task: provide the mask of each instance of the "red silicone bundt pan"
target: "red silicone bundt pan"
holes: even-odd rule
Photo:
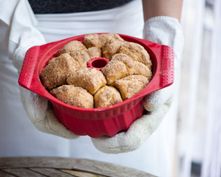
[[[140,117],[141,117],[144,111],[143,106],[143,101],[144,97],[152,92],[163,88],[173,83],[173,52],[171,48],[167,46],[158,44],[153,42],[129,36],[119,34],[124,40],[139,43],[147,50],[151,57],[153,77],[147,86],[141,91],[135,95],[133,97],[122,102],[109,107],[88,109],[71,106],[57,99],[48,92],[41,83],[39,75],[48,62],[64,45],[73,40],[83,41],[84,35],[77,36],[54,42],[40,46],[36,46],[29,49],[25,57],[18,81],[20,85],[45,98],[51,103],[55,115],[60,122],[72,132],[79,135],[88,135],[92,137],[109,136],[113,136],[121,131],[127,130],[131,123]]]

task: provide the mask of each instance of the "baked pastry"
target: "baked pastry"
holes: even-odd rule
[[[128,75],[129,75],[129,73],[126,65],[121,61],[116,60],[112,60],[101,70],[105,76],[107,81],[107,84],[111,85],[115,81],[124,77]]]
[[[110,33],[106,33],[104,34],[100,34],[99,37],[103,47],[105,45],[107,41],[113,41],[114,40],[123,41],[125,40],[118,35],[119,34]]]
[[[69,75],[67,79],[67,83],[71,85],[78,86],[76,87],[81,87],[87,90],[89,93],[94,94],[95,94],[97,90],[105,85],[106,85],[106,80],[103,74],[98,70],[94,68],[90,69],[91,68],[82,68],[78,70],[77,70]]]
[[[82,43],[82,42],[75,40],[74,40],[70,42],[65,45],[64,46],[60,51],[59,53],[61,54],[64,53],[68,53],[74,51],[80,51],[84,50],[87,51],[87,49]]]
[[[54,95],[59,99],[64,102],[71,105],[87,108],[98,107],[107,107],[129,98],[143,89],[152,77],[150,56],[143,46],[136,43],[125,41],[117,34],[108,33],[104,34],[91,34],[85,35],[83,42],[75,40],[68,43],[58,52],[59,56],[51,59],[46,67],[41,71],[40,77],[43,85]],[[104,63],[105,66],[97,66],[96,60],[91,61],[94,67],[102,70],[100,71],[94,68],[87,68],[87,62],[91,59],[96,57],[104,57],[109,59],[109,62]]]
[[[121,41],[125,41],[117,34],[110,33],[107,33],[103,34],[89,34],[84,36],[84,40],[83,41],[84,45],[88,48],[93,47],[102,48],[108,41],[112,41],[116,40]]]
[[[89,49],[88,47],[88,52],[91,58],[97,57],[101,57],[101,49],[97,47],[90,47]]]
[[[104,58],[105,57],[111,59],[114,54],[116,54],[121,46],[122,45],[126,42],[121,40],[120,40],[116,38],[109,38],[105,44],[102,48]]]
[[[148,78],[149,79],[151,78],[152,74],[151,70],[147,66],[140,62],[134,60],[129,56],[125,54],[119,53],[113,56],[111,61],[113,62],[117,60],[118,61],[119,61],[123,62],[126,66],[128,70],[128,75],[142,75]]]
[[[98,34],[87,34],[89,35],[85,35],[84,38],[83,42],[84,44],[87,48],[94,47],[101,48],[103,44],[102,43],[100,39],[100,35]]]
[[[89,62],[90,58],[90,57],[87,51],[83,50],[78,50],[70,52],[70,54],[73,58],[73,59],[77,61],[81,67],[86,67],[87,63],[88,60]]]
[[[150,68],[151,66],[151,62],[150,57],[148,53],[144,48],[144,47],[139,44],[131,42],[126,42],[124,43],[120,46],[118,52],[116,53],[121,53],[125,54],[129,56],[133,59],[146,65]]]
[[[94,104],[93,100],[93,96],[84,89],[80,87],[76,87],[72,85],[63,85],[59,87],[52,90],[51,93],[52,94],[57,98],[65,103],[75,106],[79,107],[88,108],[93,108]]]
[[[145,65],[144,64],[134,60],[126,54],[119,53],[114,55],[113,54],[112,60],[101,70],[105,76],[108,84],[110,85],[115,81],[129,75],[142,75],[148,78],[148,79],[151,78],[152,74],[151,70]]]
[[[121,96],[119,92],[116,88],[109,86],[106,86],[102,87],[102,88],[98,90],[94,96],[94,101],[96,109],[98,107],[107,107],[117,103],[121,102],[122,100]]]
[[[124,100],[130,98],[144,88],[148,82],[148,80],[145,76],[139,75],[132,75],[128,76],[116,81],[114,84],[115,87],[120,91],[121,95]]]
[[[95,47],[100,48],[102,48],[102,52],[103,56],[107,58],[111,58],[113,54],[115,54],[118,50],[121,45],[124,41],[118,34],[107,33],[105,34],[91,34],[85,35],[83,42],[87,48]]]
[[[56,87],[61,85],[66,84],[66,80],[69,73],[74,72],[75,70],[80,68],[80,67],[79,63],[72,58],[68,53],[64,53],[59,56],[54,58],[49,61],[47,65],[42,71],[40,74],[41,81],[44,86],[48,89],[50,90]]]

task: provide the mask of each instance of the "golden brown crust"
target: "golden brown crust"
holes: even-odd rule
[[[107,107],[117,103],[121,102],[122,100],[121,96],[117,89],[113,88],[115,87],[107,86],[105,86],[103,87],[97,91],[97,92],[94,96],[94,101],[96,109],[98,107]]]
[[[80,68],[80,67],[79,63],[74,60],[68,53],[64,53],[66,54],[62,54],[59,56],[50,60],[48,64],[42,71],[40,75],[41,81],[44,86],[49,90],[66,83],[67,75],[70,73],[75,71],[75,70]]]
[[[127,67],[123,62],[115,60],[116,61],[112,61],[112,60],[101,70],[105,76],[108,84],[111,85],[113,82],[126,76],[129,75]]]
[[[148,78],[149,81],[152,76],[152,72],[149,67],[140,62],[136,61],[134,61],[134,64],[132,69],[131,72],[132,75],[142,75]]]
[[[94,47],[100,48],[102,47],[102,43],[98,34],[87,34],[89,35],[85,35],[84,38],[83,42],[84,44],[87,48]]]
[[[83,41],[84,45],[88,48],[93,47],[101,48],[109,41],[124,41],[118,34],[108,33],[104,34],[89,34],[84,36],[84,40]]]
[[[104,76],[101,72],[96,69],[92,68],[93,69],[87,68],[82,68],[78,70],[69,75],[67,79],[67,83],[76,86],[81,87],[85,89],[92,94],[95,94],[97,90],[105,85],[106,85],[106,80]]]
[[[107,42],[106,43],[102,48],[104,58],[105,57],[111,59],[114,54],[116,54],[119,49],[124,42],[122,41],[115,40],[111,40]]]
[[[120,91],[121,95],[124,100],[130,98],[134,95],[140,91],[145,87],[148,82],[148,79],[145,77],[141,75],[131,75],[116,81],[114,84],[115,87]]]
[[[131,42],[126,42],[122,44],[119,49],[117,53],[121,53],[125,54],[129,56],[133,59],[144,64],[150,68],[151,66],[151,62],[150,57],[148,53],[144,48],[144,47],[139,44]]]
[[[68,43],[61,49],[59,53],[61,54],[63,53],[67,53],[75,51],[80,51],[84,50],[87,51],[87,49],[82,43],[82,42],[75,40],[72,41]]]
[[[86,67],[87,61],[91,60],[90,59],[90,57],[87,51],[83,50],[79,51],[78,50],[70,52],[70,54],[73,58],[74,60],[78,62],[81,67]]]
[[[100,39],[104,45],[107,41],[112,40],[116,40],[123,41],[125,40],[118,35],[120,34],[108,33],[104,33],[106,34],[101,34],[99,35]]]
[[[104,46],[104,45],[107,41],[116,40],[120,41],[124,41],[125,40],[121,38],[118,34],[111,33],[108,33],[104,34],[100,34],[99,36],[101,43],[102,41],[102,46]]]
[[[119,53],[120,54],[115,54],[112,58],[112,59],[102,70],[102,71],[105,76],[107,80],[107,83],[110,85],[117,80],[127,76],[130,75],[142,75],[148,78],[149,79],[152,75],[152,73],[150,69],[145,65],[137,61],[135,61],[130,57],[128,55]]]
[[[122,62],[127,66],[128,72],[129,74],[127,75],[142,75],[148,78],[148,79],[151,78],[152,74],[151,70],[145,65],[142,63],[134,60],[129,56],[125,54],[119,53],[113,56],[111,61],[113,61],[117,60]]]
[[[72,85],[63,85],[59,87],[52,90],[51,93],[57,98],[65,103],[75,106],[85,108],[93,108],[94,104],[93,100],[93,96],[84,89],[80,87],[76,87]]]
[[[108,34],[89,34],[84,37],[83,43],[75,40],[68,43],[59,51],[59,56],[54,58],[49,61],[47,66],[43,69],[40,75],[41,80],[44,86],[49,90],[53,89],[52,94],[65,103],[81,107],[89,108],[94,107],[107,107],[122,101],[122,97],[124,100],[131,97],[138,92],[143,89],[150,79],[152,77],[150,56],[143,46],[136,43],[124,41],[118,34],[106,33]],[[109,63],[104,67],[100,71],[94,68],[87,68],[87,63],[90,59],[96,57],[105,57],[109,59]],[[92,102],[94,97],[95,104]]]
[[[91,58],[97,57],[101,57],[101,49],[97,47],[90,47],[89,49],[88,47],[88,52]]]

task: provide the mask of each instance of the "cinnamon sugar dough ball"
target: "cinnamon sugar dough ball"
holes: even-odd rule
[[[63,85],[59,87],[52,90],[51,93],[57,98],[65,103],[75,106],[85,108],[93,108],[94,105],[93,96],[84,89],[80,87],[76,87],[72,85]]]
[[[83,42],[84,44],[87,48],[94,47],[101,48],[103,44],[102,43],[100,39],[100,35],[98,34],[87,34],[89,35],[85,35],[84,38]]]
[[[131,42],[124,42],[119,48],[119,49],[117,53],[121,53],[125,54],[129,56],[133,59],[144,64],[150,68],[152,64],[150,58],[149,54],[148,53],[144,48],[144,47],[139,44]]]
[[[73,59],[77,61],[80,65],[82,67],[86,67],[87,63],[88,60],[89,62],[90,58],[90,57],[87,51],[83,50],[78,50],[70,52],[71,57],[73,57]]]
[[[120,61],[124,63],[127,67],[129,75],[142,75],[148,78],[149,79],[151,78],[152,74],[151,70],[147,66],[140,62],[134,60],[129,56],[125,54],[119,53],[113,56],[111,61],[113,62],[117,60],[118,61]]]
[[[120,94],[116,88],[109,86],[105,86],[103,87],[97,91],[95,95],[94,94],[94,99],[95,107],[107,107],[120,102],[122,101],[122,99]]]
[[[103,56],[107,58],[111,59],[113,55],[117,53],[117,52],[121,46],[122,45],[126,42],[124,41],[123,41],[116,39],[110,39],[112,40],[108,40],[102,48]]]
[[[148,80],[145,76],[139,75],[131,75],[116,81],[114,84],[115,87],[120,91],[121,95],[124,100],[130,98],[134,95],[140,91],[145,87],[148,82]]]
[[[70,42],[65,45],[64,46],[60,51],[60,53],[66,53],[74,51],[80,51],[84,50],[87,51],[87,49],[82,43],[82,42],[75,40],[74,40]]]
[[[105,42],[117,40],[118,41],[123,41],[125,40],[118,35],[118,34],[111,33],[107,33],[105,34],[100,34],[99,37],[102,44],[102,47],[107,43]]]
[[[98,70],[94,68],[82,68],[78,70],[77,70],[69,75],[67,79],[67,83],[75,86],[84,88],[85,89],[92,94],[95,94],[97,90],[105,85],[106,85],[106,80],[103,74]]]
[[[101,57],[101,49],[97,47],[90,47],[89,49],[88,47],[88,52],[91,58],[97,57]]]
[[[134,60],[130,57],[128,55],[119,53],[120,54],[115,54],[112,58],[112,60],[101,70],[105,76],[108,84],[110,85],[114,83],[116,80],[120,79],[129,75],[142,75],[148,78],[149,79],[151,78],[152,74],[151,70],[145,65],[144,64]]]
[[[112,60],[101,70],[105,76],[107,81],[107,84],[111,85],[112,84],[117,80],[122,78],[128,75],[129,75],[129,73],[126,65],[121,61],[116,60]]]
[[[87,47],[88,48],[93,47],[102,48],[102,52],[104,57],[109,58],[111,58],[112,55],[116,53],[120,46],[124,41],[118,34],[106,33],[108,34],[91,34],[85,35],[83,42]]]
[[[88,48],[93,47],[101,48],[107,43],[105,42],[116,40],[121,41],[125,41],[117,34],[110,33],[107,33],[103,34],[89,34],[84,36],[84,40],[83,41],[84,45]]]
[[[54,58],[49,61],[47,65],[42,71],[40,74],[41,81],[44,86],[48,89],[50,90],[58,86],[62,85],[66,83],[67,75],[70,73],[75,71],[75,70],[80,68],[80,67],[79,63],[72,58],[68,53],[64,53],[59,56]]]

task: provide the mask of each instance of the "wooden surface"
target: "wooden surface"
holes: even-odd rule
[[[23,158],[18,157],[14,158],[0,158],[0,177],[154,177],[154,176],[145,172],[130,168],[112,164],[110,163],[84,159],[63,158],[43,157],[25,157]],[[142,162],[137,162],[140,163]]]

